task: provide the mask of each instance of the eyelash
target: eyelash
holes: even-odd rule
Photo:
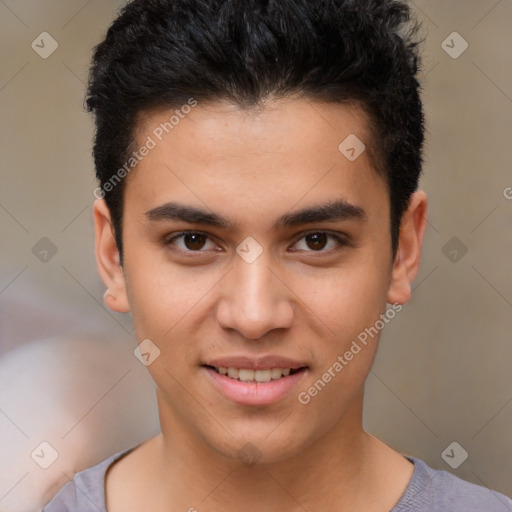
[[[326,231],[310,231],[301,235],[293,245],[295,245],[300,241],[309,236],[317,234],[326,235],[338,243],[338,247],[333,249],[316,251],[312,250],[304,251],[313,255],[328,255],[339,251],[344,247],[349,245],[349,242],[342,236]],[[188,235],[201,235],[211,240],[211,237],[206,233],[199,231],[185,231],[178,233],[164,239],[164,246],[171,246],[175,240]],[[191,254],[198,253],[207,253],[207,250],[200,250],[194,251],[192,250],[174,249],[178,252]],[[300,250],[292,252],[301,252]]]

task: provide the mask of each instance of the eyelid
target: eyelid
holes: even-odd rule
[[[342,233],[319,229],[315,230],[314,229],[300,233],[292,245],[295,245],[301,240],[309,235],[318,234],[324,234],[333,239],[338,243],[338,247],[328,250],[312,251],[314,250],[305,251],[301,251],[304,252],[309,253],[312,255],[328,255],[336,252],[340,250],[345,246],[351,245],[349,240],[347,236]],[[299,251],[291,251],[294,252],[301,252]]]
[[[211,241],[218,245],[214,236],[208,233],[202,231],[196,230],[184,230],[184,231],[173,233],[168,235],[163,238],[163,243],[165,246],[172,245],[173,240],[180,238],[184,236],[193,234],[196,235],[200,235],[204,236]],[[180,253],[191,253],[189,254],[198,253],[205,253],[210,251],[200,250],[196,251],[177,249]]]

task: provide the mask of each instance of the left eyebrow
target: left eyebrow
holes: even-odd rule
[[[285,227],[293,227],[304,224],[323,222],[330,222],[350,220],[357,220],[364,221],[368,218],[364,209],[360,206],[347,202],[346,200],[340,199],[341,200],[331,201],[318,205],[311,206],[304,209],[288,213],[282,216],[273,226],[274,230]]]
[[[272,229],[276,230],[288,227],[293,227],[311,223],[356,220],[364,221],[368,219],[365,209],[341,199],[286,213],[275,222]],[[150,220],[155,222],[172,220],[185,222],[191,224],[200,224],[230,230],[234,228],[233,223],[226,218],[214,213],[196,207],[175,202],[169,202],[145,212],[145,216]]]

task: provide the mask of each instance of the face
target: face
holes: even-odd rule
[[[288,99],[276,101],[260,111],[243,111],[224,103],[197,105],[166,134],[160,128],[173,112],[149,113],[138,128],[141,147],[150,135],[155,144],[128,177],[124,194],[123,234],[124,261],[122,270],[108,223],[108,211],[100,199],[95,208],[99,270],[110,292],[108,306],[117,311],[131,310],[137,337],[142,352],[151,353],[148,369],[156,383],[163,433],[167,427],[203,447],[233,458],[254,445],[262,462],[278,461],[297,454],[329,434],[360,425],[362,390],[376,351],[378,335],[361,342],[361,333],[379,322],[388,302],[406,302],[423,232],[418,217],[411,217],[409,238],[403,238],[402,258],[392,262],[389,216],[390,207],[387,187],[371,166],[367,120],[358,108]],[[367,146],[354,161],[350,148],[343,153],[338,147],[351,134]]]

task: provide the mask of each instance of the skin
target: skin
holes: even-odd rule
[[[410,461],[364,431],[362,424],[363,386],[371,367],[378,343],[376,336],[305,406],[298,401],[298,392],[308,390],[366,328],[374,325],[389,304],[405,304],[410,298],[411,284],[418,271],[428,203],[424,191],[415,191],[402,221],[397,257],[392,259],[389,219],[390,204],[386,185],[372,167],[367,117],[358,108],[289,98],[269,102],[263,109],[243,111],[227,103],[198,104],[138,165],[127,178],[123,224],[124,261],[121,267],[106,203],[99,198],[94,206],[98,270],[107,288],[106,303],[113,311],[132,313],[138,343],[148,338],[162,351],[148,369],[156,384],[162,433],[136,448],[110,468],[105,482],[108,512],[154,510],[236,511],[249,504],[252,511],[346,510],[389,511],[403,494],[414,469]],[[226,399],[213,386],[201,365],[212,357],[233,355],[279,355],[307,362],[308,368],[295,388],[277,403],[263,406],[243,406]],[[363,209],[366,217],[316,222],[273,230],[274,221],[286,213],[341,198]],[[145,213],[171,200],[219,214],[233,223],[232,230],[173,220],[151,221]],[[351,133],[366,143],[367,150],[352,163],[338,150],[339,144]],[[159,123],[169,119],[169,112],[155,111],[146,114],[137,131],[141,144]],[[250,265],[235,250],[247,236],[252,236],[264,252]],[[257,448],[260,459],[249,467],[237,455],[248,441]],[[308,235],[325,232],[346,237],[344,246],[329,237],[322,243]],[[207,238],[168,240],[184,230],[201,231]]]

